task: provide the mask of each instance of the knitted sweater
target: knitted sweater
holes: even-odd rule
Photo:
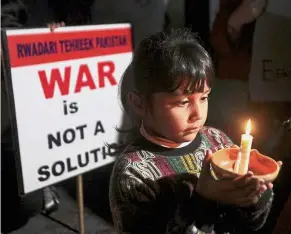
[[[110,204],[115,226],[120,233],[225,233],[248,233],[263,226],[269,212],[272,201],[273,195],[272,191],[266,191],[255,206],[246,208],[240,208],[215,202],[202,197],[195,191],[195,187],[200,174],[202,163],[208,148],[214,152],[222,148],[230,147],[232,144],[231,140],[222,132],[214,128],[204,127],[199,133],[193,142],[182,148],[171,149],[162,147],[154,144],[141,137],[131,145],[131,149],[127,149],[125,153],[117,159],[112,173],[110,185]]]

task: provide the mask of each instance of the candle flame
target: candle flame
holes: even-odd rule
[[[251,132],[251,120],[249,119],[247,123],[246,130],[246,134],[248,134],[248,136]]]

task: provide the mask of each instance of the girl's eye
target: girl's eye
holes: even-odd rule
[[[187,100],[183,101],[182,101],[178,103],[178,106],[182,106],[181,107],[185,106],[190,102]]]
[[[206,97],[202,97],[201,100],[202,101],[204,102],[205,101],[209,100],[209,97],[207,95]]]

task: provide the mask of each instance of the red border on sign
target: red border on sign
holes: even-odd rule
[[[123,28],[122,29],[98,30],[82,31],[66,32],[62,32],[56,33],[52,32],[40,34],[20,35],[13,35],[7,36],[9,54],[10,58],[10,63],[11,67],[16,67],[33,65],[63,61],[69,60],[86,58],[99,56],[103,56],[124,53],[133,51],[132,50],[131,28]],[[56,42],[57,53],[52,53],[50,54],[19,57],[18,52],[18,45],[22,45],[34,43],[44,43],[47,42]],[[88,39],[92,39],[94,47],[92,49],[84,50],[80,50],[68,52],[62,52],[61,43],[58,41],[67,40],[73,40],[73,39],[77,40]],[[121,44],[117,44],[114,46],[105,44],[96,46],[96,38],[109,38],[114,36],[119,37],[126,38],[126,43]]]

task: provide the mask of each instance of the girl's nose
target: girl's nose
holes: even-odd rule
[[[202,110],[200,105],[198,104],[196,104],[192,106],[191,109],[189,117],[189,122],[194,122],[201,119],[202,117]]]

